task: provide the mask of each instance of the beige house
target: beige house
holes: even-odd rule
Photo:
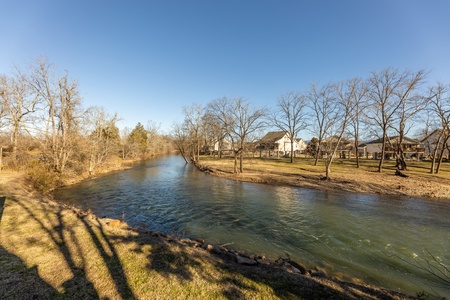
[[[440,154],[440,150],[441,152],[443,142],[441,138],[441,140],[438,145],[438,143],[439,137],[442,131],[441,129],[436,129],[431,133],[421,140],[421,143],[425,150],[425,154],[426,156],[433,155],[436,148],[437,146],[438,148],[438,157]],[[449,158],[449,148],[450,146],[447,140],[446,150],[445,148],[443,155],[443,156],[447,158]]]
[[[335,157],[344,158],[351,158],[351,157],[354,153],[354,147],[353,142],[344,138],[341,138],[341,139],[338,146],[336,150]],[[339,139],[337,136],[331,136],[331,137],[324,139],[321,144],[321,150],[322,156],[327,157],[334,149]]]
[[[425,149],[420,145],[422,144],[418,141],[404,136],[401,146],[403,153],[407,156],[413,156],[420,157],[425,154]],[[367,143],[359,146],[358,150],[363,149],[367,158],[371,157],[375,159],[380,159],[382,151],[382,138],[374,140]],[[399,139],[398,135],[387,139],[385,147],[385,158],[388,159],[394,158],[398,148]]]

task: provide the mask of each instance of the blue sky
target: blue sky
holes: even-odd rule
[[[423,68],[431,72],[428,78],[431,84],[437,81],[450,83],[450,0],[370,0],[252,1],[248,0],[232,1],[147,1],[79,0],[68,1],[32,0],[0,0],[0,73],[10,73],[13,64],[24,67],[38,56],[45,56],[61,71],[67,70],[71,77],[78,79],[85,106],[102,106],[112,113],[117,112],[123,119],[119,127],[134,127],[138,121],[145,125],[149,120],[161,124],[162,130],[169,131],[173,122],[182,120],[182,106],[194,103],[206,103],[215,98],[225,96],[246,98],[256,105],[274,107],[278,96],[288,91],[306,90],[310,83],[336,81],[359,77],[367,77],[372,70],[380,70],[386,67],[416,70]]]

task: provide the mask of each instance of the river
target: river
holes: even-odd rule
[[[428,272],[427,261],[438,270],[444,270],[438,263],[450,266],[450,201],[435,201],[419,198],[327,191],[239,182],[205,174],[188,165],[178,156],[168,156],[150,160],[131,169],[107,175],[59,189],[55,193],[55,198],[64,202],[84,209],[91,208],[96,215],[118,218],[124,213],[127,224],[170,233],[202,238],[211,243],[228,245],[236,250],[265,255],[273,259],[286,255],[310,268],[317,266],[326,270],[327,274],[345,279],[358,278],[365,282],[412,294],[423,291],[450,297],[449,286],[445,287]]]

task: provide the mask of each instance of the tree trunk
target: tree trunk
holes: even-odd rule
[[[383,136],[383,140],[382,144],[381,155],[380,162],[379,160],[378,172],[382,172],[382,167],[384,162],[385,152],[386,138],[387,137]]]
[[[432,163],[431,164],[430,173],[433,174],[435,173],[436,161],[437,154],[439,149],[438,149],[442,138],[443,136],[444,131],[441,131],[440,135],[439,136],[435,147],[433,151]]]
[[[317,166],[320,153],[320,150],[321,142],[320,140],[317,144],[315,159],[314,167],[315,166]]]
[[[200,160],[200,145],[197,141],[197,154],[196,152],[197,158],[197,164]]]
[[[240,173],[243,173],[243,156],[244,154],[242,149],[241,148],[240,155]]]
[[[446,149],[446,145],[448,141],[450,138],[450,136],[446,136],[444,140],[442,145],[442,149],[441,149],[439,161],[437,166],[435,174],[438,174],[440,170],[441,165],[443,160],[444,153]]]
[[[292,139],[291,142],[291,149],[290,162],[293,163],[294,163],[294,139]]]
[[[234,174],[237,174],[237,151],[234,151]]]
[[[355,144],[356,162],[356,168],[359,168],[360,166],[359,154],[358,147],[359,142],[357,138],[356,137],[355,142],[354,146]]]
[[[331,155],[331,156],[328,160],[327,158],[326,167],[326,173],[325,177],[327,180],[330,179],[330,171],[331,173],[330,167],[333,159],[333,155]]]

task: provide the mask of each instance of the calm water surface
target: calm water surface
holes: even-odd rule
[[[54,196],[66,203],[83,208],[90,208],[99,216],[119,218],[124,211],[126,222],[131,225],[138,225],[168,233],[182,233],[192,237],[200,237],[212,243],[230,244],[233,249],[266,255],[274,259],[289,254],[291,258],[311,267],[318,266],[326,269],[329,274],[343,278],[356,277],[367,282],[410,293],[415,293],[424,290],[430,293],[438,293],[442,296],[450,296],[450,290],[439,285],[434,278],[416,266],[426,266],[426,261],[431,259],[427,252],[432,253],[440,263],[450,266],[450,201],[431,201],[426,199],[312,190],[301,188],[245,183],[214,177],[198,171],[190,165],[185,166],[183,159],[176,155],[151,160],[134,168],[57,190]]]

